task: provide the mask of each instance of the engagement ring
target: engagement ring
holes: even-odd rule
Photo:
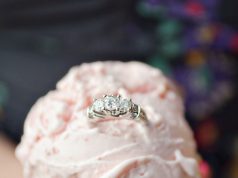
[[[128,115],[130,116],[129,118],[136,120],[147,120],[146,114],[145,113],[141,107],[134,103],[133,103],[131,99],[123,98],[119,95],[118,96],[110,95],[104,95],[103,98],[95,99],[91,106],[87,109],[87,112],[88,118],[92,119],[97,118],[104,118],[109,116],[112,117],[116,117],[114,118],[120,117],[124,115]]]

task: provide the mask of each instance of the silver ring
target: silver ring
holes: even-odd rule
[[[148,120],[144,111],[141,107],[134,103],[133,103],[131,99],[123,98],[119,95],[116,96],[112,95],[104,95],[103,98],[95,99],[91,106],[88,107],[87,112],[88,118],[91,119],[98,118],[113,117],[117,118],[125,115],[129,115],[129,118],[135,120]]]

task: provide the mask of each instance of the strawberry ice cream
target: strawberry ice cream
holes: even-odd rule
[[[198,157],[195,144],[192,133],[184,118],[184,109],[182,99],[173,83],[170,81],[158,70],[138,62],[94,62],[96,63],[86,64],[72,68],[69,72],[57,85],[56,90],[50,92],[45,96],[39,99],[29,113],[25,123],[24,134],[16,152],[17,157],[21,160],[24,170],[24,177],[27,178],[199,178],[198,163]],[[147,116],[147,122],[128,119],[124,116],[117,118],[88,119],[87,114],[87,109],[92,103],[94,98],[101,98],[104,94],[119,95],[127,98],[131,98],[134,102],[142,107]]]

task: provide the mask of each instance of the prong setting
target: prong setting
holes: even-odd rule
[[[113,95],[103,95],[103,97],[98,99],[92,100],[94,101],[92,105],[88,108],[87,113],[89,118],[103,118],[108,116],[115,117],[119,117],[128,114],[130,114],[130,118],[134,119],[138,119],[141,111],[139,106],[133,103],[131,99],[124,98],[120,95],[115,96]]]

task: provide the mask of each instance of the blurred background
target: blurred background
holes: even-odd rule
[[[234,0],[122,0],[118,1],[106,0],[66,0],[37,1],[21,0],[0,0],[0,163],[0,177],[9,178],[19,176],[20,169],[13,155],[15,145],[19,142],[23,127],[23,123],[27,113],[38,97],[42,96],[49,90],[54,88],[56,83],[68,70],[71,66],[96,60],[139,60],[161,69],[179,84],[185,96],[186,117],[194,131],[200,153],[206,161],[200,165],[205,178],[211,177],[218,178],[238,178],[238,92],[237,88],[238,72],[237,62],[238,52],[238,1]],[[16,171],[12,170],[16,167]]]

